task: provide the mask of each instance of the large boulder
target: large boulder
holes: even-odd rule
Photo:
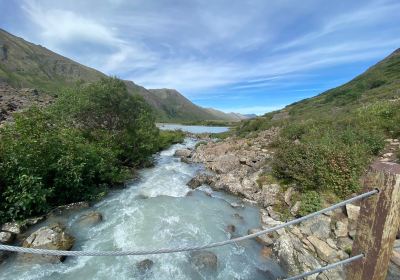
[[[190,253],[190,263],[196,268],[200,270],[214,270],[214,272],[217,268],[218,263],[218,259],[216,255],[212,252],[208,251],[195,251]]]
[[[86,227],[90,227],[95,225],[99,223],[103,220],[103,217],[101,213],[94,211],[92,211],[84,214],[77,220],[76,225]]]
[[[26,248],[35,248],[57,250],[70,250],[74,244],[74,238],[70,235],[65,232],[65,228],[59,224],[53,224],[55,225],[47,226],[43,227],[34,232],[27,238],[23,242],[22,246]],[[66,258],[62,256],[33,255],[31,254],[21,254],[20,259],[24,261],[35,262],[45,262],[56,263],[64,260]]]

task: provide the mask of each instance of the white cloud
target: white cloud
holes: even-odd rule
[[[400,32],[400,21],[397,17],[400,5],[397,1],[368,0],[340,5],[312,0],[306,0],[294,10],[292,1],[245,1],[235,2],[224,0],[209,2],[197,1],[179,1],[172,4],[164,2],[140,0],[130,1],[118,0],[98,1],[92,0],[84,1],[72,0],[67,2],[46,0],[38,1],[25,0],[23,7],[28,19],[37,27],[40,43],[66,55],[70,54],[81,62],[107,73],[131,80],[150,88],[168,87],[174,88],[199,100],[210,98],[206,96],[215,89],[219,89],[242,91],[276,87],[280,85],[300,83],[307,75],[328,67],[349,65],[355,62],[380,59],[400,44],[400,38],[393,35]],[[90,45],[90,52],[79,53],[80,48]],[[389,28],[374,27],[381,25]]]

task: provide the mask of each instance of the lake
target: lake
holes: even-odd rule
[[[227,132],[229,129],[229,127],[217,126],[208,126],[194,125],[190,125],[172,124],[160,123],[156,125],[162,130],[180,130],[192,133],[218,133]]]

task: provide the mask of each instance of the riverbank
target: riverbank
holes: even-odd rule
[[[273,128],[259,133],[254,137],[248,138],[238,138],[232,137],[218,142],[207,140],[192,151],[176,151],[184,162],[203,163],[207,168],[205,172],[201,172],[189,181],[188,185],[194,189],[205,184],[216,190],[222,190],[242,198],[243,202],[252,203],[260,206],[261,228],[250,230],[253,232],[277,225],[288,219],[293,219],[301,214],[303,202],[294,187],[282,185],[270,176],[271,167],[270,163],[274,156],[274,152],[270,145],[278,133],[278,129]],[[289,275],[294,275],[304,271],[308,271],[349,257],[351,250],[359,212],[359,205],[350,205],[314,219],[289,228],[280,230],[273,234],[257,239],[273,256]],[[344,271],[342,267],[313,276],[308,279],[327,279],[331,280],[344,279]],[[399,251],[395,251],[393,257],[388,279],[397,279],[398,275]],[[398,139],[387,139],[388,150],[398,149],[399,145]],[[384,153],[380,160],[385,161],[392,160],[392,153]]]
[[[37,236],[42,237],[55,234],[61,238],[63,231],[67,241],[67,235],[74,237],[73,250],[116,250],[160,248],[209,243],[247,234],[248,228],[256,228],[260,226],[259,209],[251,204],[243,203],[236,197],[205,187],[192,191],[186,184],[193,176],[204,169],[203,164],[186,164],[173,155],[177,149],[194,149],[197,140],[186,139],[185,143],[176,145],[156,155],[155,167],[143,169],[139,171],[137,180],[128,184],[127,188],[113,191],[101,201],[90,207],[86,204],[79,204],[64,211],[58,209],[37,224],[28,228],[17,236],[14,245],[23,244]],[[195,253],[183,253],[136,257],[100,258],[93,257],[83,258],[67,258],[62,264],[55,260],[55,264],[33,264],[12,255],[0,267],[0,278],[37,279],[70,279],[74,278],[107,279],[113,278],[124,279],[138,278],[146,279],[273,279],[283,275],[278,265],[270,259],[268,255],[257,242],[251,240],[241,244],[222,247]]]

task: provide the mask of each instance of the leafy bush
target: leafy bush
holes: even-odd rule
[[[277,178],[296,183],[300,191],[304,192],[313,190],[320,191],[331,191],[340,197],[345,197],[359,189],[359,179],[372,156],[376,155],[384,148],[384,138],[381,132],[374,127],[366,128],[356,119],[346,119],[334,121],[328,120],[309,121],[301,123],[293,123],[283,128],[280,139],[274,145],[277,149],[272,165],[274,174]],[[297,144],[294,140],[298,140]]]
[[[183,131],[179,130],[174,130],[176,131],[160,131],[158,149],[161,150],[162,150],[168,147],[173,144],[183,143],[185,137],[185,133]]]
[[[54,104],[46,109],[32,108],[23,113],[15,114],[15,123],[6,125],[0,131],[0,222],[12,219],[22,219],[28,216],[40,214],[53,206],[77,201],[94,199],[106,191],[106,187],[122,183],[130,174],[129,170],[133,167],[145,165],[152,159],[152,154],[160,149],[183,139],[182,133],[167,134],[158,132],[149,108],[142,98],[130,95],[121,81],[111,78],[86,86],[78,86],[61,94]]]
[[[322,207],[322,202],[321,197],[318,192],[314,191],[308,191],[304,193],[303,193],[301,197],[301,205],[299,211],[299,215],[304,216],[317,211],[321,209]]]

